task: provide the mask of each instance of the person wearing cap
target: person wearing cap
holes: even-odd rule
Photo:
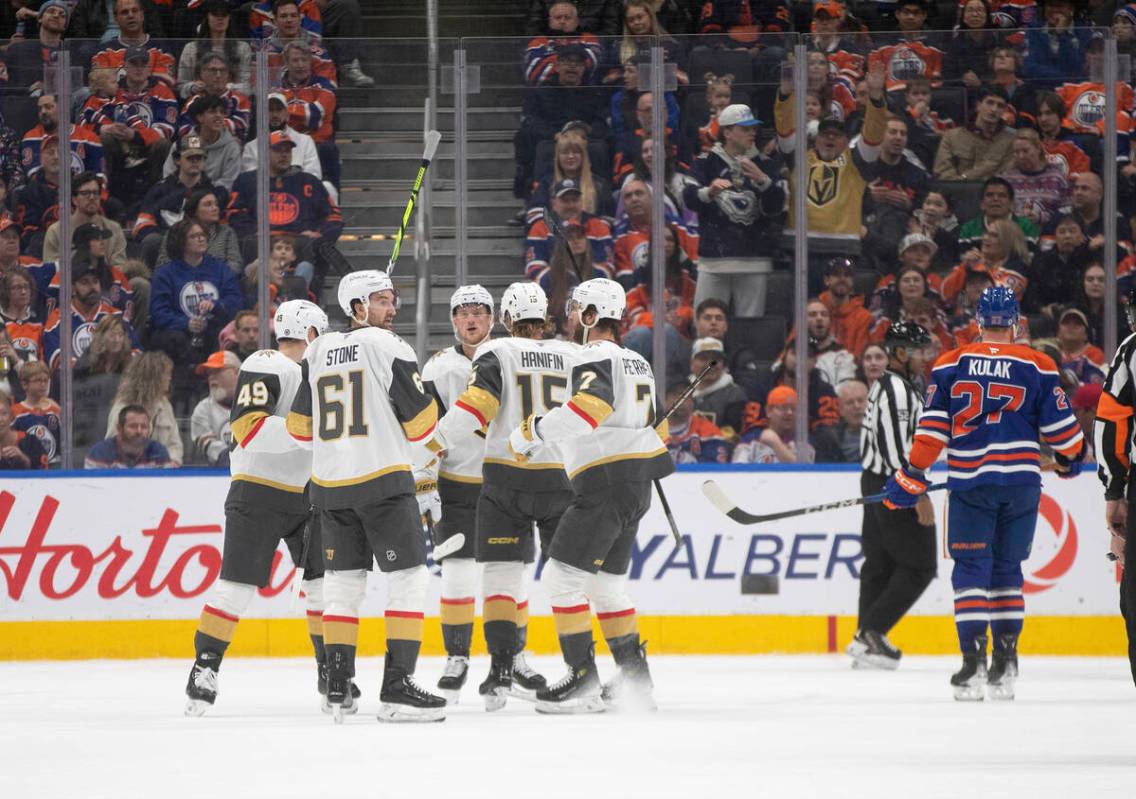
[[[900,241],[897,249],[898,261],[886,261],[886,271],[877,282],[871,299],[872,308],[876,309],[888,303],[890,296],[897,290],[897,276],[903,271],[909,268],[918,269],[922,274],[929,290],[937,299],[942,299],[942,278],[930,269],[937,247],[933,239],[920,232],[906,234]]]
[[[581,30],[576,4],[570,0],[556,0],[548,5],[546,25],[542,33],[527,42],[523,59],[523,70],[526,83],[530,86],[537,86],[549,83],[555,72],[560,49],[566,45],[579,45],[584,49],[586,71],[589,79],[603,61],[603,46],[595,34]],[[618,33],[618,28],[611,35]]]
[[[136,469],[175,468],[179,465],[173,462],[166,447],[151,437],[152,432],[150,415],[143,405],[129,404],[120,409],[115,425],[114,434],[92,446],[84,461],[83,469]]]
[[[67,28],[70,14],[68,3],[63,0],[46,0],[40,6],[37,13],[38,30],[36,38],[13,41],[5,49],[4,59],[8,69],[8,87],[25,89],[34,96],[43,90],[44,67],[54,62],[62,45],[63,35]]]
[[[1118,56],[1122,57],[1136,58],[1136,4],[1129,3],[1116,9],[1110,20],[1114,39],[1117,47]],[[1122,75],[1119,80],[1131,84],[1133,75]],[[1097,13],[1107,10],[1109,3],[1103,3],[1095,10]],[[1102,20],[1094,19],[1093,24],[1103,27]]]
[[[136,298],[136,292],[130,281],[120,269],[110,263],[108,256],[113,232],[93,223],[85,223],[74,227],[72,235],[72,256],[71,267],[74,272],[92,268],[97,272],[102,291],[103,302],[114,307],[122,313],[126,321],[136,323],[134,316]],[[41,291],[48,300],[50,307],[58,305],[60,278],[57,262],[45,262],[41,267],[35,270]]]
[[[232,436],[230,417],[236,393],[238,372],[241,367],[241,360],[232,351],[216,351],[195,369],[197,375],[206,377],[209,390],[208,395],[199,401],[192,413],[190,425],[190,436],[194,444],[196,454],[210,466],[227,467]]]
[[[706,337],[698,339],[692,345],[690,367],[691,377],[699,375],[713,360],[713,364],[694,393],[695,412],[705,416],[722,430],[723,434],[730,440],[735,440],[741,428],[743,410],[747,400],[745,391],[735,383],[727,368],[724,345],[719,339]]]
[[[308,134],[299,132],[288,125],[289,114],[288,101],[283,92],[275,91],[268,95],[269,132],[283,131],[293,142],[293,166],[322,180],[323,173],[314,141]],[[242,154],[241,173],[257,169],[258,138],[254,138],[244,144]],[[338,194],[330,182],[324,181],[324,185],[334,200],[338,201]]]
[[[37,114],[38,124],[25,134],[20,145],[21,158],[20,162],[25,174],[31,175],[41,167],[40,154],[42,141],[49,136],[58,135],[58,109],[56,96],[51,94],[42,94],[37,99]],[[73,173],[88,171],[99,173],[106,173],[102,141],[87,125],[77,125],[73,123],[71,127],[70,142],[71,153],[70,164]]]
[[[853,36],[844,36],[843,25],[846,11],[843,4],[834,0],[824,0],[813,5],[813,34],[808,39],[808,48],[823,53],[828,61],[836,70],[840,77],[854,82],[862,79],[866,68],[866,54],[862,45]]]
[[[197,66],[199,80],[191,84],[196,90],[188,92],[183,103],[177,129],[178,137],[200,125],[194,117],[194,103],[201,98],[212,96],[220,98],[224,104],[223,117],[225,127],[242,145],[247,138],[251,119],[251,105],[248,95],[232,89],[229,82],[230,67],[222,51],[212,50],[202,55]]]
[[[280,92],[285,95],[289,112],[289,126],[312,137],[316,145],[323,176],[338,188],[340,177],[340,162],[339,151],[335,141],[334,118],[337,101],[336,94],[337,88],[333,81],[316,73],[313,68],[315,58],[309,48],[299,42],[291,41],[283,49],[284,70],[281,76]]]
[[[247,98],[251,95],[251,76],[252,50],[249,43],[236,36],[230,35],[230,27],[232,12],[228,0],[205,0],[197,8],[206,14],[201,29],[201,38],[187,43],[179,56],[177,68],[177,83],[179,96],[187,101],[195,95],[205,93],[208,81],[220,79],[221,73],[204,70],[204,59],[207,54],[216,53],[221,55],[227,67],[224,76],[227,82],[226,90],[231,90],[235,96]]]
[[[590,252],[591,272],[581,276],[580,281],[597,277],[610,277],[614,274],[613,257],[613,236],[611,228],[603,218],[583,210],[579,184],[571,178],[565,178],[553,185],[551,192],[551,208],[547,212],[556,218],[550,221],[543,212],[529,227],[525,241],[525,276],[546,286],[552,277],[550,272],[558,246],[571,246],[566,239],[570,227],[577,226],[586,238]],[[577,261],[579,268],[583,269],[585,264]]]
[[[84,224],[94,224],[110,232],[111,236],[108,242],[108,259],[112,265],[121,268],[126,262],[126,238],[120,225],[102,214],[102,194],[105,184],[98,174],[93,172],[85,172],[73,177],[71,185],[72,231]],[[43,261],[58,262],[60,249],[59,230],[60,224],[56,220],[47,229],[43,245]]]
[[[226,116],[229,110],[226,100],[218,95],[206,94],[194,98],[190,103],[186,115],[193,121],[189,132],[179,136],[179,140],[185,137],[197,137],[205,157],[204,168],[205,174],[221,193],[227,193],[239,173],[242,154],[241,144],[228,128]],[[174,174],[178,169],[171,152],[163,167],[163,177]]]
[[[795,388],[797,367],[795,343],[795,333],[791,332],[787,337],[782,353],[772,364],[758,369],[754,377],[752,386],[747,386],[747,396],[749,400],[744,408],[740,432],[743,436],[755,428],[764,427],[768,422],[766,407],[769,393],[779,386]],[[818,343],[815,338],[809,337],[806,348],[808,380],[809,424],[814,446],[816,436],[831,434],[822,428],[834,426],[839,420],[835,391],[817,367]]]
[[[699,276],[694,303],[713,297],[732,305],[735,314],[742,317],[764,316],[767,282],[777,247],[776,230],[784,208],[786,191],[779,177],[780,165],[755,147],[758,122],[748,105],[732,104],[718,114],[718,141],[710,151],[699,156],[691,168],[692,182],[682,191],[686,207],[698,214],[700,231],[699,252]]]
[[[863,206],[864,222],[867,233],[863,245],[866,254],[874,258],[878,272],[889,271],[892,255],[909,228],[913,211],[921,202],[927,190],[928,176],[926,169],[906,157],[909,130],[908,121],[902,116],[889,113],[878,161],[868,166],[865,175],[869,180]]]
[[[867,80],[869,96],[861,135],[854,150],[849,148],[847,134],[841,121],[829,118],[820,121],[814,146],[807,152],[808,174],[790,179],[791,194],[794,187],[804,184],[807,198],[805,222],[810,242],[810,282],[814,291],[818,289],[824,267],[834,254],[847,255],[860,253],[863,197],[868,180],[864,174],[868,164],[877,160],[885,132],[887,114],[884,95],[885,72],[882,64],[876,63],[869,69]],[[780,151],[790,160],[797,146],[804,143],[795,129],[795,98],[792,80],[784,76],[778,90],[774,111]],[[794,217],[795,204],[790,197],[789,236],[797,222]]]
[[[1104,382],[1105,357],[1101,349],[1089,342],[1089,320],[1084,311],[1076,307],[1068,307],[1058,317],[1056,338],[1060,356],[1059,365],[1062,370],[1069,370],[1081,384]]]
[[[787,386],[777,386],[768,393],[765,406],[767,424],[762,427],[754,427],[747,431],[735,447],[731,459],[731,463],[796,463],[802,454],[795,440],[795,418],[797,399],[797,391]]]
[[[849,258],[837,257],[831,259],[825,267],[824,280],[825,291],[820,294],[819,299],[829,309],[834,337],[858,360],[868,343],[869,331],[873,321],[872,314],[864,305],[864,297],[854,293],[855,265]]]
[[[87,263],[71,270],[71,295],[70,310],[72,317],[72,366],[88,350],[96,325],[107,316],[123,316],[119,309],[104,301],[103,294],[107,287],[102,284],[103,275],[94,264]],[[43,341],[43,358],[54,369],[60,368],[61,346],[61,310],[57,305],[48,315],[44,326]],[[124,319],[123,323],[131,342],[132,349],[141,352],[141,346],[134,328]]]
[[[22,228],[21,239],[23,251],[33,254],[42,252],[48,226],[57,220],[60,211],[59,202],[60,155],[57,136],[51,135],[41,141],[41,168],[31,175],[26,183],[16,191],[13,200],[15,216]]]
[[[118,36],[104,43],[104,47],[91,58],[91,69],[108,68],[120,72],[125,65],[130,49],[145,51],[154,76],[169,87],[173,87],[176,75],[176,59],[166,44],[151,37],[146,28],[152,23],[156,32],[160,34],[160,20],[155,10],[151,19],[147,19],[145,6],[143,0],[113,0],[114,21],[118,28]]]

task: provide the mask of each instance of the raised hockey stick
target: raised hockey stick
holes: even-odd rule
[[[416,200],[428,168],[435,155],[436,151],[441,139],[441,133],[436,130],[429,130],[425,136],[425,144],[421,164],[418,170],[407,204],[405,208],[386,271],[391,275],[398,259],[402,241],[415,205]]]
[[[768,514],[752,514],[738,507],[714,480],[708,480],[703,483],[702,490],[707,499],[719,510],[734,521],[743,525],[750,525],[808,514],[881,502],[886,498],[886,493],[880,493]],[[947,488],[946,482],[927,487],[929,492]]]

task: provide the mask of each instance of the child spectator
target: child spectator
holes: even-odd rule
[[[48,396],[51,387],[52,377],[50,368],[41,361],[29,361],[20,368],[19,379],[24,395],[24,400],[12,405],[11,412],[13,419],[11,425],[13,429],[38,439],[47,456],[49,465],[58,466],[61,461],[60,435],[62,410],[59,404]]]
[[[27,434],[12,427],[13,415],[13,402],[7,394],[0,392],[0,471],[15,470],[48,469],[48,456],[41,443],[35,436]]]
[[[932,239],[937,249],[932,260],[932,269],[936,271],[946,271],[959,261],[959,222],[953,211],[949,197],[944,192],[931,190],[927,192],[920,207],[914,210],[908,229],[908,233],[920,233]]]
[[[704,76],[706,83],[706,96],[709,118],[706,124],[698,127],[698,137],[701,152],[707,152],[717,143],[719,129],[718,116],[723,109],[732,104],[732,85],[734,78],[733,74],[718,76],[711,72],[707,72]]]

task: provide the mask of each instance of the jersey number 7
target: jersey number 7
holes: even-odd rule
[[[984,398],[1000,404],[995,408],[986,412],[986,423],[999,424],[1003,411],[1018,411],[1025,401],[1026,389],[1020,386],[997,383],[990,383],[986,387],[975,381],[960,381],[952,386],[950,395],[952,399],[966,399],[967,404],[952,416],[952,437],[961,437],[973,432],[977,427],[970,424],[983,413]]]

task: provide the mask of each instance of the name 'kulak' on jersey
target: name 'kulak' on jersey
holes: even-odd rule
[[[1062,456],[1075,459],[1082,446],[1083,434],[1059,383],[1057,366],[1050,358],[1023,345],[978,342],[944,353],[934,365],[925,408],[915,434],[909,460],[913,468],[925,470],[935,462],[944,445],[948,451],[948,484],[953,490],[982,486],[1039,485],[1041,460],[1038,436]]]

